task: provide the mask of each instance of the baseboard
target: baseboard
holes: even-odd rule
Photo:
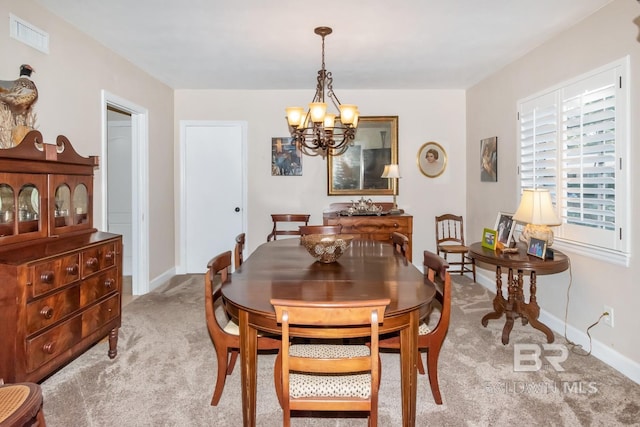
[[[573,342],[581,345],[583,349],[588,350],[591,344],[591,354],[595,357],[618,371],[629,378],[636,383],[640,385],[640,363],[632,360],[599,341],[594,339],[590,345],[588,336],[585,331],[582,331],[568,324],[566,333],[568,338]],[[539,319],[544,323],[552,330],[561,336],[565,336],[565,327],[564,320],[560,319],[541,308]],[[495,274],[490,277],[481,273],[479,268],[476,275],[477,282],[492,292],[496,293]]]
[[[149,287],[149,291],[152,291],[162,285],[168,281],[173,277],[176,276],[176,269],[175,267],[168,270],[159,276],[155,277],[154,279],[150,281]]]

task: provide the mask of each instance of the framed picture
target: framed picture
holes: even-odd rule
[[[497,232],[497,241],[506,247],[509,247],[511,242],[514,230],[515,221],[513,219],[513,214],[509,213],[499,212],[497,216],[494,228]]]
[[[302,176],[302,154],[292,142],[294,138],[288,137],[274,137],[272,139],[271,176]]]
[[[522,234],[526,226],[526,224],[518,221],[514,221],[512,228],[512,243],[517,244],[521,239]]]
[[[355,138],[345,153],[339,156],[328,156],[327,160],[328,186],[328,195],[394,195],[394,179],[381,178],[385,164],[398,164],[398,116],[370,116],[359,118]]]
[[[547,247],[547,241],[531,237],[529,241],[527,252],[528,254],[539,258],[544,259]]]
[[[426,142],[419,150],[417,156],[417,164],[421,172],[426,176],[430,178],[434,178],[440,176],[446,168],[447,162],[447,157],[446,152],[442,146],[435,142]]]
[[[482,246],[489,249],[495,250],[497,242],[497,231],[492,229],[486,228],[484,228],[482,239]]]
[[[481,140],[481,182],[497,182],[497,137],[489,137]]]

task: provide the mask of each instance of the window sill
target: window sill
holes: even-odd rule
[[[608,249],[592,246],[577,242],[566,240],[556,237],[554,240],[553,247],[564,251],[572,252],[577,254],[613,264],[628,267],[630,262],[631,254],[624,253]]]

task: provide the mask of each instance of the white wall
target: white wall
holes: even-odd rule
[[[102,139],[101,89],[148,109],[149,113],[149,185],[150,271],[148,276],[152,279],[174,268],[174,208],[173,176],[165,172],[173,169],[173,90],[161,83],[39,6],[31,0],[0,1],[0,50],[2,57],[0,64],[0,80],[17,79],[20,65],[26,63],[34,66],[35,72],[32,76],[39,90],[39,98],[34,108],[37,115],[37,127],[47,142],[54,142],[57,135],[62,134],[68,137],[78,153],[84,156],[100,155]],[[9,37],[9,12],[50,34],[50,54],[45,54]],[[94,224],[99,227],[103,224],[100,170],[95,172],[94,197]]]
[[[582,22],[471,88],[467,93],[467,200],[468,234],[480,237],[483,227],[494,225],[497,211],[514,212],[519,202],[517,191],[517,151],[516,104],[517,100],[628,55],[631,60],[631,157],[626,163],[631,168],[631,182],[638,182],[637,166],[640,162],[638,117],[640,106],[640,44],[637,40],[639,29],[633,22],[640,14],[640,3],[628,0],[616,0]],[[640,341],[636,338],[638,325],[637,302],[640,298],[640,264],[637,260],[638,242],[640,238],[640,228],[632,223],[631,238],[633,255],[628,269],[569,252],[573,281],[569,297],[568,326],[571,340],[584,343],[588,351],[586,328],[598,319],[605,303],[615,309],[615,328],[599,325],[590,331],[595,341],[593,354],[614,365],[640,383]],[[569,272],[552,276],[538,276],[538,301],[550,326],[563,334],[567,292],[571,277]],[[480,139],[498,135],[498,183],[480,182]],[[631,193],[631,212],[637,212],[640,207],[640,186],[636,185]],[[492,282],[494,275],[492,271],[482,270],[486,283]]]
[[[355,91],[335,89],[342,102],[357,103],[363,116],[399,115],[399,163],[402,176],[399,183],[398,205],[414,216],[414,263],[421,266],[423,249],[434,250],[434,216],[446,212],[465,213],[465,142],[464,125],[465,121],[464,90],[382,91]],[[311,223],[322,223],[322,212],[333,202],[348,201],[360,197],[328,196],[326,160],[319,157],[303,157],[303,177],[271,176],[271,138],[289,134],[283,109],[289,105],[305,105],[312,100],[314,87],[307,91],[202,91],[180,90],[175,93],[175,130],[181,120],[246,120],[248,124],[248,180],[249,194],[247,244],[249,253],[265,240],[272,227],[270,213],[290,213],[307,212],[311,214]],[[418,169],[416,158],[419,149],[426,141],[438,141],[448,153],[448,165],[444,174],[437,178],[426,178]],[[372,198],[377,201],[392,201],[392,196]],[[179,137],[176,131],[176,151]]]

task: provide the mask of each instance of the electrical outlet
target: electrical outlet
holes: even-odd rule
[[[612,307],[604,305],[603,309],[603,313],[609,313],[603,317],[604,323],[605,324],[613,328],[614,326],[614,311]]]

